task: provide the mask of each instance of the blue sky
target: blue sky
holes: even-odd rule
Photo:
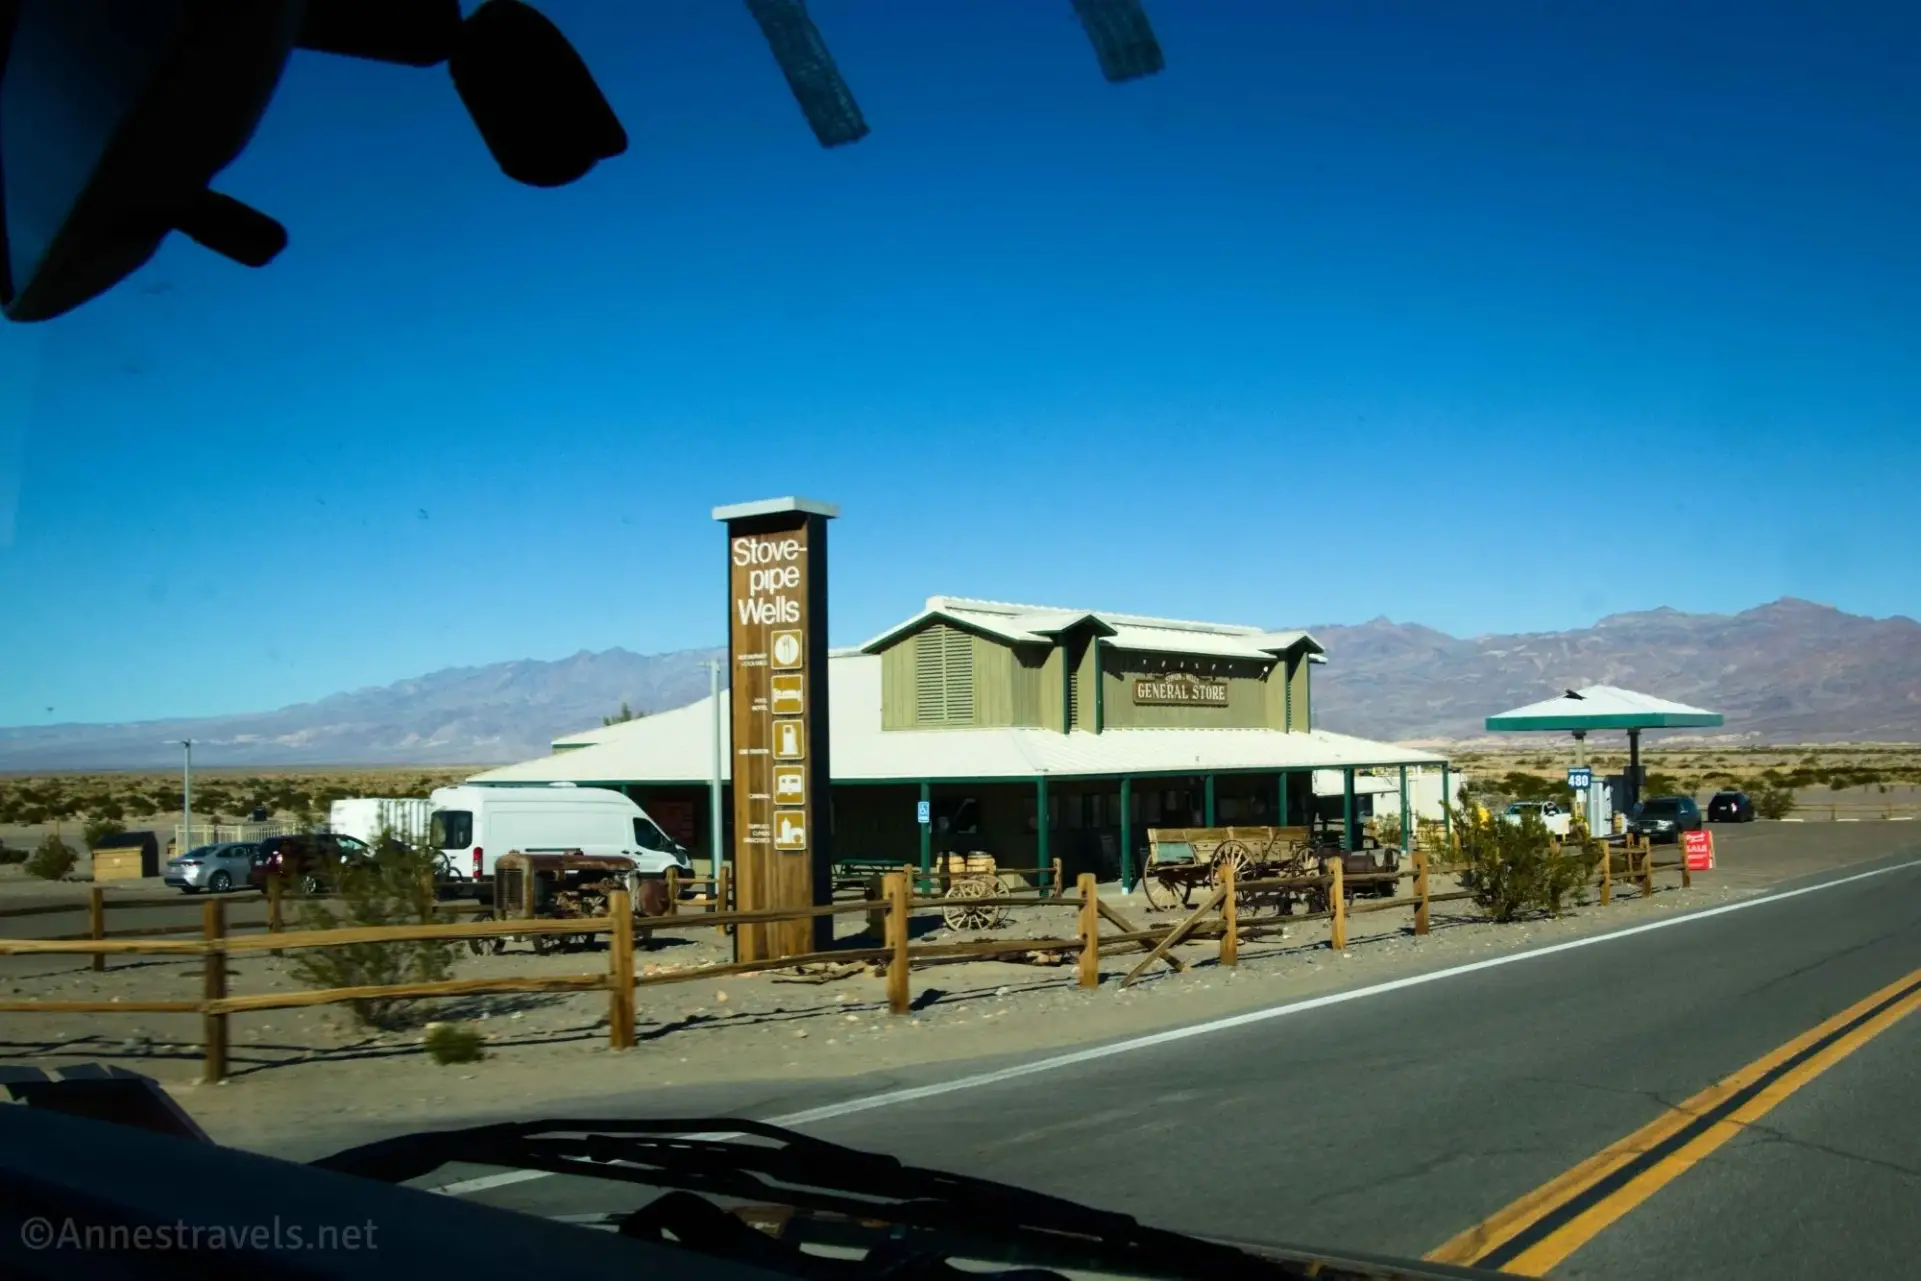
[[[253,145],[220,186],[284,220],[292,245],[271,268],[251,273],[179,241],[112,296],[46,326],[0,328],[0,724],[122,719],[260,709],[453,665],[621,646],[647,653],[722,640],[724,552],[713,505],[793,492],[832,500],[834,641],[858,642],[939,592],[1288,626],[1388,616],[1464,634],[1578,626],[1620,609],[1736,610],[1788,593],[1871,614],[1921,613],[1916,511],[1921,90],[1910,69],[1921,9],[1878,5],[1147,0],[1170,67],[1152,82],[1105,85],[1064,0],[815,0],[812,9],[874,130],[856,147],[818,149],[743,7],[732,0],[543,0],[586,56],[632,136],[630,152],[563,191],[523,190],[494,169],[444,75],[299,53]]]

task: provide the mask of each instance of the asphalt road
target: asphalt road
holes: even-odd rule
[[[853,1109],[801,1121],[818,1136],[1104,1205],[1174,1229],[1419,1257],[1735,1072],[1921,967],[1921,868],[1898,859],[1827,876],[1821,889],[1712,913],[1353,998],[1000,1079],[992,1073],[1020,1064],[976,1064],[953,1072],[988,1080],[911,1099],[878,1098],[899,1080],[660,1091],[584,1103],[581,1112],[786,1118],[821,1105]],[[1897,1021],[1794,1089],[1763,1117],[1604,1226],[1553,1268],[1556,1277],[1799,1277],[1832,1268],[1864,1277],[1909,1275],[1921,1250],[1921,1084],[1909,1068],[1921,1046],[1921,1019]],[[607,1208],[580,1180],[545,1179],[470,1193],[482,1200],[550,1214]]]

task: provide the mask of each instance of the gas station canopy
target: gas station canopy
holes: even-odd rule
[[[1608,730],[1624,731],[1722,726],[1723,716],[1700,708],[1612,686],[1599,685],[1565,691],[1562,695],[1485,718],[1487,731],[1559,731],[1581,733]]]

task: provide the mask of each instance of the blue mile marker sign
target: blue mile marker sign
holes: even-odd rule
[[[1585,791],[1591,787],[1592,779],[1591,767],[1585,766],[1569,767],[1567,771],[1567,783],[1570,788],[1579,791]]]

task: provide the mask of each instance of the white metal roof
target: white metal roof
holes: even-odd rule
[[[1487,730],[1572,730],[1719,726],[1724,722],[1720,714],[1686,704],[1612,686],[1592,685],[1486,718]]]
[[[1442,755],[1325,731],[1293,732],[1264,729],[1112,729],[1100,734],[1031,728],[975,728],[883,731],[881,727],[881,658],[873,655],[850,655],[829,659],[830,721],[834,779],[845,782],[1095,776],[1443,763]],[[713,706],[706,700],[608,728],[618,733],[585,732],[598,737],[589,745],[475,775],[472,782],[491,783],[705,781],[711,767]],[[727,693],[723,690],[720,707],[723,771],[731,760]]]
[[[941,619],[1016,643],[1050,644],[1059,632],[1084,621],[1092,623],[1111,647],[1130,650],[1268,660],[1304,641],[1313,657],[1324,651],[1311,635],[1301,630],[1275,630],[1236,624],[1218,624],[943,596],[932,596],[921,611],[868,641],[861,649],[872,652],[930,619]]]

